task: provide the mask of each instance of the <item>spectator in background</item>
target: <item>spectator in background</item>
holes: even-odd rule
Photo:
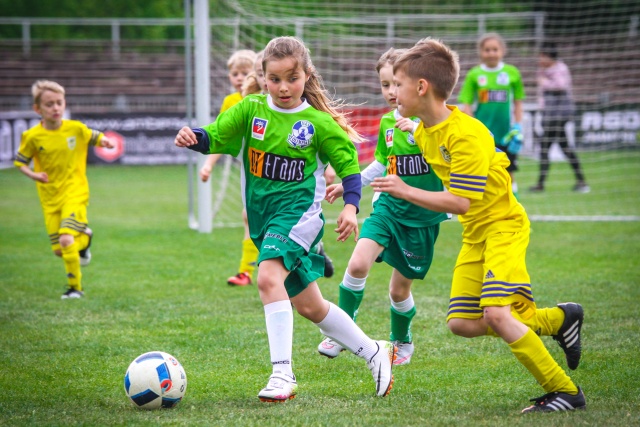
[[[572,120],[575,112],[575,108],[572,93],[572,80],[570,72],[566,64],[558,59],[557,46],[552,42],[545,42],[539,53],[539,66],[537,74],[538,92],[538,99],[540,110],[543,114],[542,125],[544,133],[541,139],[540,168],[538,183],[529,190],[533,192],[543,192],[550,165],[549,158],[549,151],[550,147],[556,139],[565,155],[568,159],[576,177],[576,183],[572,190],[582,193],[588,193],[590,189],[586,182],[577,157],[573,149],[569,146],[565,126],[568,122]]]

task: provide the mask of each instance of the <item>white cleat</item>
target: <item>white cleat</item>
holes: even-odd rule
[[[394,341],[393,343],[397,348],[397,356],[393,363],[395,365],[404,365],[409,364],[412,356],[414,352],[414,344],[411,342],[404,342]]]
[[[376,383],[376,395],[382,397],[386,396],[390,393],[394,381],[394,377],[392,373],[393,364],[396,357],[397,347],[389,341],[376,341],[378,348],[378,350],[375,355],[371,358],[367,364],[371,372]]]
[[[284,402],[295,397],[298,386],[294,375],[290,376],[277,371],[271,375],[267,386],[260,391],[258,395],[259,399],[264,402]]]
[[[318,346],[318,351],[320,354],[329,358],[333,358],[337,357],[340,353],[345,350],[340,344],[328,337],[326,337]]]

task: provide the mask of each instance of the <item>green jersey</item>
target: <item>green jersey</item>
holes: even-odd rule
[[[501,145],[502,138],[510,131],[513,100],[523,100],[525,96],[524,86],[519,70],[514,66],[507,64],[501,63],[495,68],[488,68],[482,64],[474,67],[467,74],[458,97],[458,103],[469,105],[476,104],[474,116],[484,124],[491,132],[497,145]]]
[[[356,148],[346,133],[329,114],[315,109],[305,101],[297,108],[287,110],[276,107],[268,95],[249,95],[240,102],[219,115],[215,122],[202,128],[209,138],[210,153],[228,154],[242,158],[242,190],[245,198],[250,234],[255,243],[263,240],[269,227],[276,228],[282,234],[280,238],[293,240],[308,251],[323,231],[324,223],[321,207],[325,194],[326,183],[323,174],[327,164],[331,164],[340,178],[360,173]]]
[[[444,187],[441,181],[431,169],[430,165],[426,162],[411,133],[402,131],[395,127],[397,110],[386,113],[381,119],[378,142],[374,156],[377,161],[386,167],[386,174],[393,174],[397,175],[410,186],[430,191],[443,191]],[[440,223],[448,218],[447,214],[435,212],[425,209],[404,200],[396,198],[386,193],[381,193],[374,205],[375,213],[384,213],[410,227],[425,227]]]

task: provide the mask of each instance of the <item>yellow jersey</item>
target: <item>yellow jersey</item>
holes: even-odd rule
[[[240,92],[236,92],[234,93],[229,95],[224,98],[220,111],[220,113],[221,113],[227,110],[242,100],[242,96]]]
[[[28,166],[33,158],[35,172],[47,172],[49,183],[36,182],[41,203],[45,211],[61,209],[64,203],[87,204],[89,199],[89,189],[86,174],[86,163],[89,144],[96,145],[101,141],[103,134],[99,131],[90,129],[83,123],[73,120],[63,120],[61,126],[55,130],[46,130],[41,123],[23,132],[19,149],[14,162],[15,167]]]
[[[414,133],[414,137],[424,156],[450,193],[471,200],[468,212],[458,217],[463,227],[463,241],[469,243],[478,243],[484,241],[488,235],[501,232],[517,232],[529,224],[525,210],[513,195],[511,180],[506,168],[510,163],[505,153],[496,148],[492,134],[480,121],[460,111],[456,106],[447,106],[452,112],[445,121],[426,129],[421,122]]]

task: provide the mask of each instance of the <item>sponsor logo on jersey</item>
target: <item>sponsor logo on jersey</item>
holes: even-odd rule
[[[504,72],[500,72],[497,77],[496,82],[500,85],[509,85],[510,80],[509,77],[508,73]]]
[[[306,120],[300,120],[293,125],[291,133],[288,135],[287,140],[290,145],[294,148],[302,149],[310,145],[315,132],[315,129],[312,123]]]
[[[440,146],[439,149],[443,158],[446,161],[444,162],[450,163],[451,161],[451,156],[446,147],[442,146]]]
[[[304,168],[307,160],[300,158],[294,158],[266,152],[250,147],[249,152],[250,170],[251,174],[260,178],[268,179],[273,181],[288,182],[302,182],[304,179]]]
[[[400,176],[416,176],[430,174],[430,168],[424,157],[420,154],[410,154],[408,155],[392,155],[388,157],[387,174],[392,174]]]
[[[252,137],[259,140],[264,140],[264,137],[266,129],[268,122],[267,120],[256,117],[255,116],[253,120],[252,131]]]
[[[387,147],[392,147],[393,145],[393,139],[394,129],[392,128],[385,130],[385,142]]]
[[[402,250],[406,258],[407,257],[409,259],[413,259],[418,260],[425,259],[426,257],[421,255],[417,255],[403,248],[402,249]]]
[[[278,233],[274,233],[269,231],[267,231],[264,236],[264,239],[270,238],[274,238],[284,243],[288,243],[289,241],[290,240],[286,237]]]
[[[478,92],[478,103],[485,103],[494,102],[503,103],[508,101],[508,90],[493,90],[483,89]]]
[[[486,86],[488,81],[487,76],[485,75],[482,75],[478,76],[477,82],[479,86]]]
[[[74,136],[67,138],[67,144],[69,149],[72,150],[76,147],[76,137]]]

